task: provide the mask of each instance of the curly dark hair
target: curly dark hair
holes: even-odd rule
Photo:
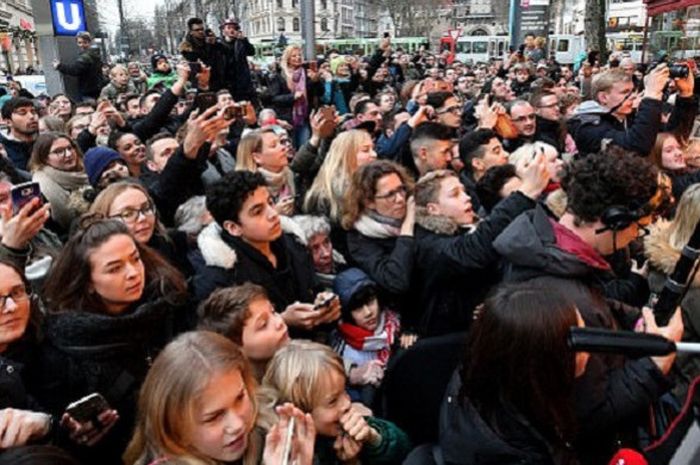
[[[578,222],[593,222],[599,219],[605,210],[612,206],[620,206],[635,210],[645,206],[658,190],[658,180],[657,168],[647,161],[631,152],[625,151],[617,147],[610,147],[598,153],[585,156],[569,164],[565,170],[561,183],[567,195],[567,211],[573,214]]]
[[[248,171],[234,171],[227,174],[208,188],[206,192],[206,207],[220,226],[223,226],[225,221],[239,222],[239,215],[245,201],[251,195],[260,187],[266,187],[265,180],[261,174]]]
[[[490,167],[479,180],[476,185],[476,191],[480,202],[482,206],[489,213],[502,199],[500,195],[501,190],[509,180],[517,176],[515,165],[509,164]]]

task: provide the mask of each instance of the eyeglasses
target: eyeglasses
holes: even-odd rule
[[[121,212],[115,215],[113,215],[109,218],[118,218],[127,223],[133,223],[137,221],[139,217],[139,215],[143,215],[145,217],[153,216],[155,213],[155,207],[150,201],[139,208],[126,208]]]
[[[547,105],[539,105],[538,108],[541,109],[557,107],[558,106],[558,102],[554,102],[554,103]]]
[[[522,122],[528,120],[532,120],[533,122],[536,118],[535,114],[534,113],[527,115],[523,115],[519,117],[515,118],[512,119],[513,122]]]
[[[436,112],[438,114],[442,114],[451,113],[457,115],[458,115],[462,113],[462,106],[460,105],[455,105],[453,106],[452,106]]]
[[[49,152],[49,155],[54,155],[58,157],[66,155],[72,155],[73,151],[73,150],[72,146],[65,146],[67,147],[58,148],[53,150]]]
[[[405,197],[407,193],[407,189],[405,185],[401,185],[395,189],[385,194],[378,195],[380,194],[375,195],[375,199],[379,200],[388,199],[392,200],[396,200],[397,196]]]
[[[11,298],[14,303],[17,303],[25,300],[29,297],[27,293],[25,285],[15,286],[9,293],[10,294],[0,295],[0,308],[5,309],[7,305],[8,298]]]

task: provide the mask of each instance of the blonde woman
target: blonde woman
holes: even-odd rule
[[[365,130],[350,130],[340,134],[334,139],[319,171],[306,195],[303,208],[306,213],[327,216],[333,224],[339,225],[342,217],[342,205],[353,175],[357,169],[372,161],[377,157],[371,137]]]
[[[253,131],[245,135],[239,143],[236,156],[236,171],[243,171],[258,172],[265,178],[268,189],[275,203],[275,207],[280,214],[290,216],[294,214],[294,203],[296,191],[293,173],[288,165],[287,147],[281,143],[279,137],[272,128],[266,128],[257,131]]]
[[[256,386],[250,366],[238,346],[223,336],[211,332],[199,331],[183,334],[165,347],[152,366],[141,389],[139,400],[139,413],[134,435],[124,455],[124,463],[130,465],[214,465],[239,462],[243,465],[276,464],[283,462],[284,438],[290,418],[294,418],[296,423],[292,453],[293,464],[311,465],[315,432],[311,418],[287,403],[276,411],[280,419],[270,429],[263,448],[262,434],[254,428],[257,415]]]
[[[346,391],[346,374],[342,359],[328,346],[311,341],[293,340],[286,346],[278,350],[270,362],[263,380],[260,394],[261,404],[261,426],[276,422],[275,407],[284,402],[291,402],[303,412],[310,414],[317,434],[314,454],[316,463],[327,465],[339,464],[358,460],[365,465],[384,463],[401,463],[410,449],[410,442],[406,434],[393,423],[363,414],[351,401]]]
[[[649,286],[652,292],[661,292],[667,277],[672,271],[681,254],[682,249],[687,243],[700,219],[700,184],[694,184],[685,191],[679,201],[674,219],[670,221],[659,220],[650,229],[650,233],[644,240],[644,250],[650,267],[649,280]],[[690,286],[681,303],[684,325],[683,341],[694,342],[700,342],[700,272],[690,281]],[[682,394],[691,380],[700,374],[700,360],[679,354],[676,360],[677,365],[681,368],[678,392]]]
[[[302,51],[299,45],[290,45],[284,50],[280,62],[280,72],[271,76],[268,89],[271,96],[272,107],[276,111],[278,118],[286,121],[293,126],[294,146],[296,150],[310,138],[310,129],[308,123],[309,113],[313,98],[322,92],[319,82],[317,70],[304,67]]]

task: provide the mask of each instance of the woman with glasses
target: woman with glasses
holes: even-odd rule
[[[186,276],[190,276],[193,272],[192,266],[187,257],[191,251],[185,233],[174,230],[169,232],[158,219],[157,210],[152,198],[141,184],[130,181],[121,181],[110,185],[98,194],[88,213],[104,218],[116,219],[122,222],[136,241],[155,250],[172,265],[179,269]]]
[[[415,246],[413,234],[415,214],[415,204],[409,196],[413,187],[413,181],[403,167],[393,162],[378,160],[365,165],[355,172],[345,198],[342,225],[348,232],[347,236],[348,258],[364,271],[387,293],[395,308],[400,312],[406,306],[401,297],[408,291],[414,262]]]
[[[38,400],[53,414],[60,416],[68,404],[94,393],[102,394],[109,406],[89,420],[64,417],[63,422],[82,425],[83,434],[76,437],[77,444],[71,451],[84,463],[119,464],[134,424],[137,394],[151,363],[162,347],[179,332],[190,329],[192,321],[191,308],[186,305],[186,287],[183,276],[156,253],[133,238],[126,224],[119,220],[98,220],[87,216],[54,263],[43,292],[47,312],[43,326],[44,340],[41,345],[35,389]]]
[[[51,215],[58,233],[67,233],[73,220],[86,211],[88,205],[83,199],[83,191],[89,187],[88,178],[83,166],[82,153],[75,142],[65,134],[51,132],[39,136],[34,144],[32,153],[28,166],[33,175],[32,179],[40,185],[41,191],[51,205]]]
[[[37,331],[39,312],[33,310],[26,279],[15,262],[0,258],[0,445],[1,450],[18,446],[43,438],[52,431],[52,417],[42,411],[35,399],[28,393],[27,388],[31,386],[31,381],[27,377],[27,368],[34,363],[37,351]]]

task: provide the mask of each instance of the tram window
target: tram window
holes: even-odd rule
[[[557,50],[559,52],[568,52],[569,50],[569,40],[567,39],[560,39],[558,43]]]
[[[481,42],[473,42],[472,46],[473,52],[474,53],[487,53],[488,49],[488,43],[484,41],[484,42],[479,41]]]

